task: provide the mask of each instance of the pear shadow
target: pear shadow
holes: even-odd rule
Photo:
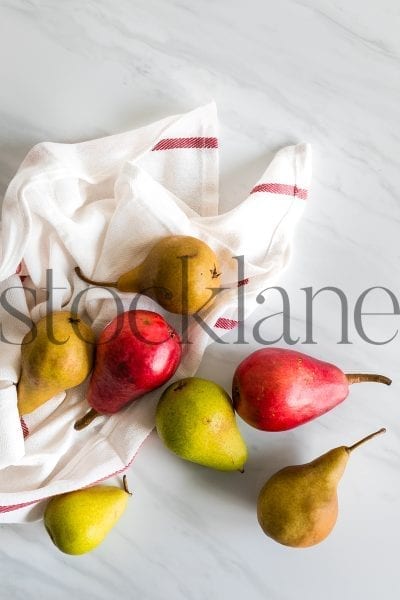
[[[282,439],[272,447],[264,447],[256,449],[250,444],[248,445],[249,457],[244,469],[244,473],[236,472],[223,472],[184,461],[182,461],[182,468],[186,469],[187,481],[192,490],[206,491],[211,496],[217,496],[230,502],[235,499],[237,503],[247,508],[254,510],[259,492],[264,483],[276,472],[282,468],[300,463],[298,447],[294,442]]]

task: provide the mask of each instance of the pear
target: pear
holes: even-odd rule
[[[183,459],[222,471],[242,471],[247,458],[247,449],[236,423],[235,417],[230,398],[223,388],[211,381],[195,377],[189,377],[171,384],[162,394],[156,412],[156,424],[157,432],[167,448]]]
[[[286,546],[299,547],[307,547],[317,544],[326,538],[332,530],[337,520],[338,508],[337,487],[343,474],[350,455],[353,450],[377,435],[386,431],[383,427],[378,431],[369,435],[351,446],[341,446],[333,449],[307,464],[286,467],[275,474],[267,481],[261,490],[258,499],[257,510],[259,523],[266,534],[276,541]]]
[[[318,417],[332,409],[347,398],[350,384],[365,382],[375,382],[387,385],[391,385],[391,379],[383,375],[359,373],[346,374],[337,366],[290,349],[269,347],[256,350],[246,357],[237,367],[233,378],[232,395],[235,411],[250,425],[263,431],[282,431],[296,427]]]
[[[91,328],[80,318],[67,311],[53,312],[41,319],[31,331],[24,338],[22,344],[21,367],[21,374],[17,389],[19,414],[24,415],[33,411],[58,393],[82,383],[91,371],[93,360],[95,338]]]
[[[170,236],[163,238],[154,245],[143,262],[128,272],[120,276],[116,282],[95,281],[84,276],[77,266],[75,270],[79,277],[87,283],[98,286],[114,287],[123,292],[132,292],[145,294],[157,301],[159,305],[171,313],[184,314],[194,314],[213,301],[215,294],[214,290],[220,288],[220,274],[218,270],[218,261],[214,252],[205,242],[190,236]]]
[[[91,409],[74,424],[76,430],[82,430],[99,415],[112,415],[147,393],[163,385],[172,377],[179,365],[182,352],[180,339],[177,333],[161,315],[151,311],[134,310],[121,313],[110,322],[99,335],[96,352],[96,361],[87,392],[87,399]]]
[[[98,546],[104,539],[125,511],[130,494],[124,475],[123,482],[123,489],[113,486],[103,486],[99,485],[66,493],[53,497],[47,505],[44,515],[45,528],[56,547],[66,554],[77,555],[89,552]]]

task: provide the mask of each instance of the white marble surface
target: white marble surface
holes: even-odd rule
[[[128,129],[172,113],[184,111],[214,98],[218,103],[221,126],[221,205],[224,210],[240,201],[278,147],[301,140],[311,141],[314,151],[314,178],[311,198],[297,232],[292,263],[281,280],[292,301],[292,334],[305,338],[304,286],[338,285],[347,294],[351,311],[359,294],[369,286],[387,286],[399,297],[400,170],[399,133],[400,8],[396,0],[311,0],[255,1],[119,0],[112,1],[0,0],[0,196],[28,149],[38,140],[75,141]],[[297,348],[335,362],[347,370],[379,370],[395,378],[391,389],[369,384],[356,387],[343,405],[321,418],[294,431],[275,435],[256,431],[240,423],[251,450],[245,475],[215,473],[183,462],[166,452],[154,434],[146,443],[128,474],[135,493],[126,514],[104,544],[92,554],[76,558],[62,555],[51,544],[41,524],[0,527],[0,598],[105,599],[125,597],[143,600],[265,599],[392,600],[399,598],[398,556],[400,488],[399,403],[399,338],[379,347],[362,341],[352,325],[350,331],[351,345],[339,345],[339,314],[336,300],[322,293],[315,310],[315,345]],[[333,446],[351,442],[385,424],[389,432],[353,456],[340,488],[340,516],[333,534],[322,544],[306,551],[281,547],[262,534],[255,517],[255,498],[265,478],[280,467],[313,458]],[[250,349],[233,345],[225,349],[210,347],[201,372],[229,388],[234,366]],[[388,338],[398,329],[398,316],[370,316],[365,322],[371,336]],[[391,311],[390,300],[381,292],[370,298],[370,312]],[[258,318],[279,309],[278,298],[259,308]],[[279,319],[273,319],[268,334],[279,334]]]

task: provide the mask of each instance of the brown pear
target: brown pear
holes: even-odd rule
[[[37,322],[35,326],[24,338],[22,344],[21,367],[21,374],[17,389],[18,401],[18,407],[20,415],[30,413],[60,392],[76,386],[84,381],[92,369],[94,352],[95,337],[90,327],[78,316],[66,311],[60,311],[51,313]]]
[[[215,292],[220,286],[220,275],[217,257],[212,249],[203,241],[190,236],[177,236],[164,237],[154,245],[143,262],[131,270],[120,276],[116,282],[95,281],[83,275],[78,266],[75,270],[80,278],[90,284],[98,286],[114,287],[123,292],[141,293],[154,299],[167,311],[178,314],[194,314],[206,306],[210,305],[215,296]]]
[[[331,450],[311,462],[306,464],[286,467],[275,474],[266,482],[259,494],[257,507],[258,519],[263,531],[270,537],[283,545],[295,547],[307,547],[317,544],[326,538],[332,530],[337,520],[338,508],[337,487],[346,467],[347,462],[352,451],[359,446],[377,435],[387,431],[383,428],[351,446],[342,446]]]

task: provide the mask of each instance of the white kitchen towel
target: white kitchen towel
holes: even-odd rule
[[[235,328],[256,307],[256,294],[273,283],[288,261],[293,230],[304,208],[311,178],[311,151],[308,144],[292,145],[279,151],[248,197],[231,211],[218,215],[218,144],[216,108],[212,103],[185,114],[173,116],[134,131],[77,144],[41,143],[29,152],[7,190],[2,213],[0,275],[0,522],[19,522],[41,518],[45,499],[54,495],[93,484],[125,470],[154,426],[154,412],[160,390],[147,395],[112,417],[101,417],[91,426],[80,432],[74,431],[73,424],[88,408],[85,396],[87,383],[59,395],[20,420],[17,409],[16,386],[20,370],[20,341],[29,328],[30,319],[36,321],[50,310],[69,309],[80,292],[79,312],[88,318],[97,334],[123,308],[149,308],[161,313],[180,331],[184,328],[183,360],[175,378],[195,374],[207,345],[228,330]],[[156,241],[170,234],[187,234],[204,239],[219,256],[222,288],[211,307],[184,323],[181,317],[167,313],[148,297],[125,293],[111,294],[109,289],[89,287],[75,276],[74,267],[78,265],[88,277],[110,281],[141,262]],[[245,305],[238,309],[238,292],[245,298]]]

